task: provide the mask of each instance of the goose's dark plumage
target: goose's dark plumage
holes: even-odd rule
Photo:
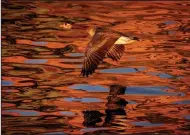
[[[105,57],[106,55],[109,59],[110,58],[115,61],[119,60],[123,54],[125,49],[124,44],[128,44],[133,42],[134,40],[131,38],[123,36],[121,33],[117,32],[104,28],[93,28],[89,30],[89,33],[92,37],[91,41],[88,44],[86,48],[85,56],[83,64],[81,74],[84,76],[82,77],[87,76],[87,77],[91,74],[95,72],[95,70]]]

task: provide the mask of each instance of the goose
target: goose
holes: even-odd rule
[[[123,54],[125,49],[125,45],[133,43],[134,41],[138,41],[140,39],[136,37],[129,37],[125,35],[124,34],[107,28],[99,27],[92,27],[88,29],[88,31],[89,35],[93,38],[91,40],[88,44],[86,48],[85,55],[82,67],[81,73],[83,77],[87,77],[93,73],[94,73],[99,64],[102,62],[105,57],[111,58],[113,61],[117,61],[121,58]]]
[[[81,73],[83,77],[87,77],[92,74],[94,73],[98,66],[103,60],[106,57],[110,58],[114,61],[118,61],[122,56],[124,52],[125,48],[124,44],[125,45],[130,44],[136,41],[139,41],[139,38],[135,37],[130,37],[120,32],[113,30],[110,29],[106,27],[102,27],[92,26],[94,27],[89,27],[88,26],[87,31],[91,38],[91,40],[86,47],[84,60],[83,63]],[[72,25],[68,23],[66,23],[62,25],[63,28],[68,30],[72,28]],[[79,26],[79,28],[84,28],[86,27]]]

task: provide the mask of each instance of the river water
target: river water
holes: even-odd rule
[[[170,1],[166,2],[126,1],[104,1],[100,2],[92,1],[32,1],[28,2],[20,1],[10,1],[2,0],[2,85],[2,134],[5,135],[71,135],[80,134],[87,135],[95,134],[100,135],[115,134],[140,135],[144,134],[157,135],[169,135],[190,134],[190,21],[190,2],[174,2]],[[84,26],[97,26],[106,27],[130,35],[137,36],[141,40],[126,46],[125,53],[117,63],[107,58],[104,61],[98,68],[94,74],[87,78],[83,78],[80,74],[84,54],[86,46],[91,39],[84,28]],[[72,29],[68,30],[62,29],[65,22],[72,24]]]

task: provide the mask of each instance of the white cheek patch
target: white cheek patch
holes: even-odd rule
[[[114,43],[117,44],[126,44],[131,43],[132,40],[131,39],[127,37],[122,36]]]

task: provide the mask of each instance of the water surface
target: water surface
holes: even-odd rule
[[[132,122],[130,123],[136,126],[148,127],[146,126],[150,127],[149,126],[151,127],[156,126],[162,126],[163,124],[158,123],[160,124],[154,123],[155,124],[145,121],[142,121],[138,122]]]
[[[189,76],[190,50],[189,44],[190,40],[190,29],[189,22],[190,2],[186,1],[159,1],[155,2],[135,1],[53,1],[24,1],[2,0],[2,34],[1,38],[2,58],[2,79],[1,83],[2,89],[1,93],[2,109],[2,135],[20,135],[24,134],[51,135],[106,134],[127,134],[144,135],[148,134],[171,135],[186,135],[190,134],[189,130],[190,92],[190,80]],[[106,58],[99,66],[95,73],[87,78],[83,78],[80,74],[86,47],[91,38],[88,34],[86,28],[93,26],[106,27],[122,33],[126,35],[138,37],[141,40],[125,46],[125,51],[120,60],[116,62]],[[63,28],[65,22],[73,24],[71,30]]]

